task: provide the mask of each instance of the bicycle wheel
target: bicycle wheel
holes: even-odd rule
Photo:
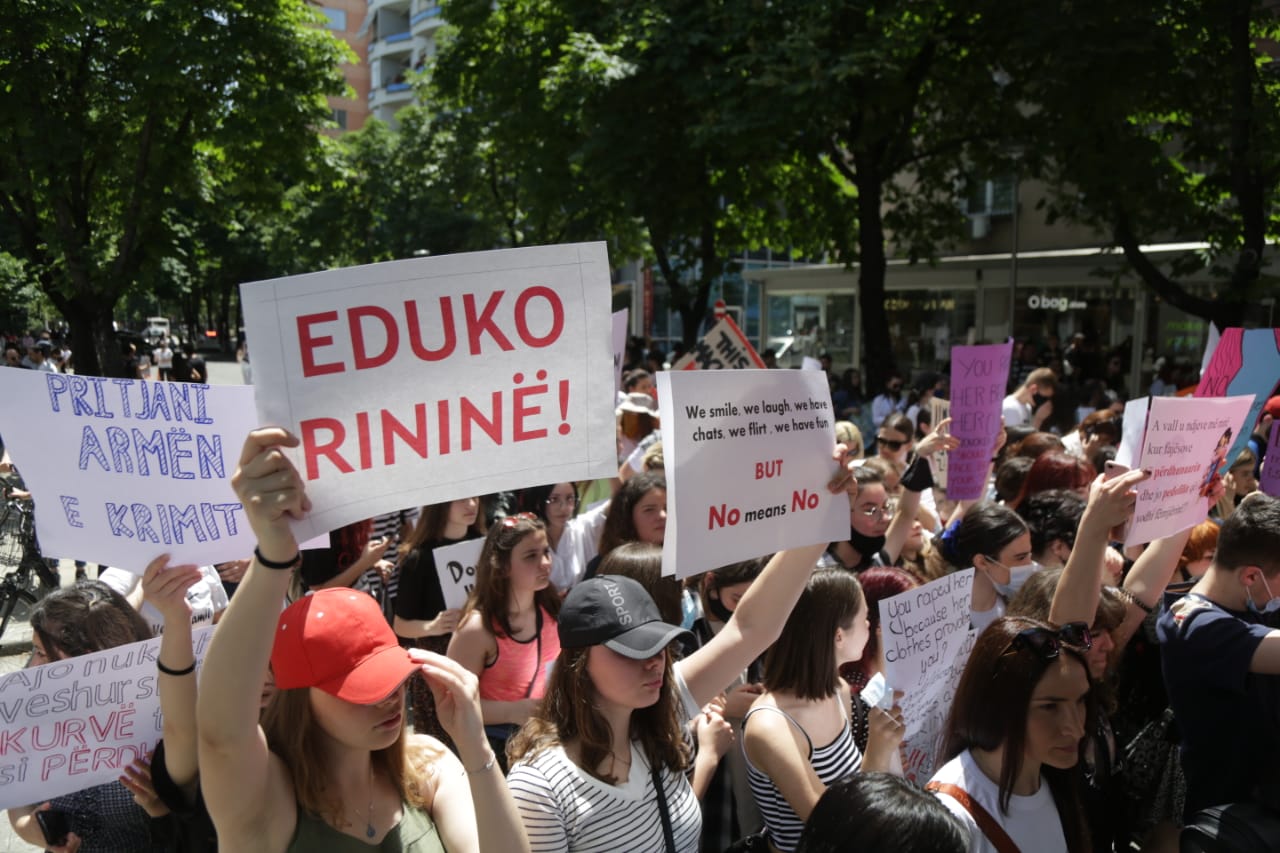
[[[28,590],[10,587],[3,591],[3,598],[0,602],[0,641],[2,641],[11,621],[23,622],[29,620],[31,610],[36,603],[36,597]]]
[[[17,568],[20,564],[26,550],[22,535],[20,512],[11,506],[0,507],[0,571]]]

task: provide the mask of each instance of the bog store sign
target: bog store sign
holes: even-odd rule
[[[1052,297],[1040,294],[1033,294],[1027,298],[1027,306],[1032,309],[1055,310],[1061,312],[1074,309],[1083,309],[1087,307],[1087,303],[1079,300],[1069,300],[1065,297]]]

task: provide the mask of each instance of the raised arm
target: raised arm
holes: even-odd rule
[[[940,451],[950,451],[959,446],[959,440],[945,432],[950,423],[950,418],[939,423],[936,429],[919,442],[917,449],[917,457],[905,471],[902,479],[903,489],[895,514],[887,530],[884,548],[892,562],[897,560],[908,538],[919,509],[923,491],[933,486],[932,472],[928,461],[931,456]]]
[[[221,841],[230,848],[284,850],[296,824],[296,809],[292,785],[283,762],[271,755],[258,721],[261,692],[270,657],[274,631],[292,572],[265,568],[256,555],[223,618],[219,623],[204,662],[197,710],[201,788]],[[296,446],[298,439],[283,429],[267,428],[253,431],[247,438],[233,483],[258,542],[258,554],[271,562],[288,563],[299,558],[298,546],[289,525],[290,519],[303,516],[310,507],[300,477],[280,448]]]
[[[1139,469],[1134,469],[1107,481],[1100,475],[1091,485],[1089,498],[1078,528],[1075,542],[1055,592],[1049,616],[1051,622],[1059,625],[1075,621],[1093,623],[1101,591],[1105,549],[1109,546],[1110,530],[1125,523],[1133,513],[1137,497],[1134,487],[1151,475]]]

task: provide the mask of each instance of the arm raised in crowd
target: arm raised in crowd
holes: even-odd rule
[[[916,457],[903,476],[903,491],[893,518],[886,532],[884,549],[894,562],[898,559],[905,545],[917,516],[923,491],[933,486],[932,474],[929,468],[929,457],[940,451],[950,452],[958,447],[960,443],[958,439],[945,432],[950,423],[949,418],[940,422],[936,428],[917,444]],[[916,468],[923,465],[923,470]]]
[[[296,807],[291,779],[281,759],[271,754],[258,721],[262,684],[267,670],[277,620],[290,582],[291,572],[266,569],[255,556],[212,640],[202,669],[203,688],[197,701],[199,756],[202,792],[223,844],[230,849],[285,849],[296,825]],[[300,552],[288,521],[303,516],[310,507],[300,477],[280,448],[297,446],[297,438],[280,428],[255,429],[247,438],[233,482],[264,559],[282,563],[295,559]]]
[[[798,599],[827,542],[777,552],[742,598],[725,628],[704,646],[676,664],[698,706],[705,705],[721,692],[754,660],[776,641],[791,610]],[[843,494],[856,487],[851,476],[854,464],[843,445],[837,445],[834,457],[841,465],[827,487],[834,494]]]

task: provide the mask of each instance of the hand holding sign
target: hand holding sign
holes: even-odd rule
[[[203,577],[199,567],[192,565],[168,567],[168,554],[159,556],[149,564],[143,574],[142,585],[144,600],[149,601],[164,618],[166,625],[191,621],[192,609],[186,597],[187,591]]]
[[[916,448],[917,456],[929,457],[941,451],[949,453],[957,449],[960,445],[960,439],[951,435],[947,432],[952,420],[948,418],[939,423],[930,434],[920,440]]]
[[[233,486],[245,509],[245,513],[257,539],[259,551],[272,560],[288,560],[298,553],[298,545],[289,523],[290,519],[300,519],[306,515],[311,505],[300,477],[293,464],[280,448],[290,448],[299,446],[298,438],[286,430],[274,427],[253,430],[245,440],[239,466],[232,479]]]

